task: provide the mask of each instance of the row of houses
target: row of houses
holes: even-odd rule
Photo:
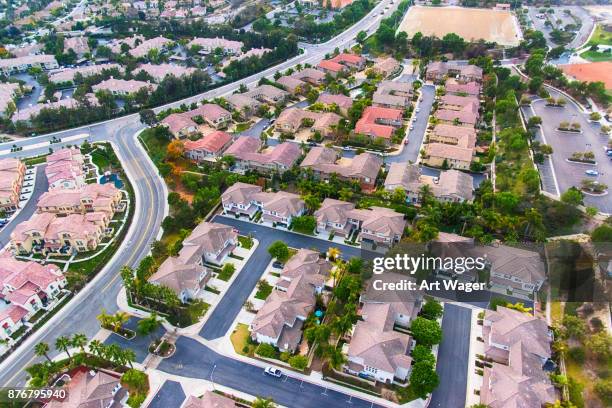
[[[0,159],[0,209],[6,214],[11,214],[17,210],[20,202],[21,192],[26,172],[26,167],[20,160],[12,158],[8,158],[4,159]]]
[[[461,66],[442,62],[429,63],[426,78],[437,82],[445,81],[444,90],[445,94],[437,99],[437,108],[433,115],[434,127],[427,130],[427,141],[423,155],[423,163],[430,166],[469,170],[471,164],[476,151],[477,134],[475,129],[479,121],[480,96],[482,77],[482,69],[472,65]]]
[[[111,183],[102,185],[85,183],[86,171],[84,158],[79,149],[73,147],[61,149],[47,156],[45,172],[49,185],[49,191],[41,195],[37,204],[37,212],[28,220],[17,225],[11,234],[11,247],[14,252],[21,255],[38,254],[66,255],[70,253],[92,251],[97,249],[102,240],[112,233],[110,223],[116,213],[125,211],[125,204],[122,200],[123,194]]]

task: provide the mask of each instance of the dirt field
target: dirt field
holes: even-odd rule
[[[521,37],[520,30],[515,18],[510,12],[487,9],[464,8],[458,7],[433,7],[415,6],[410,9],[398,29],[406,32],[410,38],[418,32],[428,36],[433,35],[440,38],[449,33],[455,33],[468,41],[476,41],[482,39],[497,43],[504,46],[514,46],[519,44]]]
[[[597,62],[595,63],[561,65],[560,67],[564,72],[564,73],[581,81],[588,81],[592,82],[597,81],[601,81],[605,83],[606,89],[612,89],[612,77],[609,72],[612,72],[612,62]]]

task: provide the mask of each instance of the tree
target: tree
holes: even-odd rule
[[[136,353],[131,349],[127,348],[123,350],[123,360],[129,364],[131,368],[133,368],[133,364],[132,364],[136,359]]]
[[[420,362],[425,362],[429,363],[434,366],[435,362],[435,357],[432,352],[430,348],[423,345],[417,344],[412,351],[412,357],[415,363]]]
[[[73,359],[72,358],[68,350],[71,346],[71,339],[65,336],[61,336],[56,339],[55,344],[56,349],[57,349],[66,353],[68,357],[69,360]]]
[[[591,234],[591,240],[594,242],[605,243],[612,242],[612,226],[607,224],[603,224],[593,230]]]
[[[287,245],[282,241],[275,241],[268,249],[269,254],[274,258],[281,262],[287,261],[289,257],[289,250]]]
[[[129,314],[123,311],[117,311],[111,318],[111,322],[112,330],[116,332],[117,332],[121,329],[124,324],[128,322],[130,317]]]
[[[320,207],[321,203],[321,201],[317,196],[312,194],[309,194],[303,197],[303,198],[305,205],[308,210],[312,212],[316,211]]]
[[[72,336],[71,341],[71,346],[77,348],[78,348],[83,352],[84,352],[84,348],[87,344],[88,341],[87,336],[81,333],[77,333]]]
[[[258,397],[253,401],[252,406],[254,408],[276,408],[277,406],[271,398],[266,398]]]
[[[592,112],[589,117],[590,120],[593,121],[597,121],[601,120],[602,117],[600,113],[596,112]]]
[[[439,302],[434,299],[428,299],[421,309],[421,316],[427,319],[431,320],[435,320],[442,316],[443,312],[443,307]]]
[[[606,361],[608,359],[612,356],[612,337],[605,331],[601,331],[592,335],[586,340],[585,344],[588,350],[593,353],[596,357],[602,361]]]
[[[561,201],[562,201],[573,206],[583,205],[583,194],[580,190],[575,187],[571,187],[561,195]]]
[[[413,365],[410,377],[410,384],[416,396],[424,399],[439,385],[439,379],[433,365],[427,362],[418,362]]]
[[[266,343],[260,343],[257,348],[256,347],[255,353],[263,357],[269,358],[273,358],[276,357],[277,353],[276,349],[271,345]]]
[[[306,356],[300,355],[297,355],[290,357],[288,361],[291,367],[295,368],[299,370],[303,370],[307,367],[308,363],[308,359]]]
[[[178,140],[173,140],[168,144],[167,149],[166,158],[170,160],[176,160],[182,157],[184,152],[184,145],[182,141]]]
[[[362,30],[363,31],[358,32],[356,36],[356,40],[359,44],[363,44],[365,41],[367,37],[367,32]]]
[[[144,109],[139,112],[139,114],[141,123],[142,123],[150,127],[151,127],[155,126],[158,122],[157,117],[153,110],[151,109]]]
[[[604,401],[609,405],[612,400],[612,379],[599,379],[595,384],[595,391],[600,397]]]
[[[126,386],[131,390],[129,391],[135,391],[139,393],[145,392],[148,390],[149,386],[148,378],[147,374],[139,370],[133,368],[128,370],[122,375],[121,379],[121,383]]]
[[[36,355],[39,356],[43,356],[50,362],[52,361],[49,356],[48,353],[50,350],[50,348],[48,344],[44,342],[40,342],[35,346],[34,350]]]
[[[411,329],[413,336],[417,342],[417,344],[421,344],[427,346],[431,346],[440,343],[442,338],[442,331],[438,322],[426,319],[422,317],[418,317],[411,323]]]
[[[104,352],[105,345],[100,341],[96,339],[95,339],[90,342],[89,347],[90,352],[95,356],[99,358],[103,356]]]
[[[585,322],[577,316],[569,315],[565,315],[563,318],[562,323],[565,329],[567,336],[579,339],[583,337],[586,332],[587,328]]]

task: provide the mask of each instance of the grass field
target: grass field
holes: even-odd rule
[[[471,8],[451,7],[431,7],[415,6],[410,9],[398,29],[407,33],[411,39],[418,31],[427,36],[435,35],[438,39],[449,33],[454,33],[468,41],[484,40],[506,46],[514,46],[519,44],[521,36],[516,19],[510,12]]]
[[[589,45],[612,45],[612,32],[608,32],[604,30],[602,26],[598,24],[595,31],[588,44]]]
[[[603,53],[589,50],[584,52],[580,54],[580,57],[592,62],[597,62],[612,61],[612,53]]]

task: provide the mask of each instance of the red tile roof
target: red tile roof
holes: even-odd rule
[[[336,62],[329,60],[322,60],[318,65],[318,67],[328,71],[339,72],[343,71],[345,68],[344,66]]]
[[[184,143],[185,151],[198,150],[204,150],[213,153],[217,153],[232,139],[231,135],[225,132],[221,131],[215,131],[198,140],[194,141],[189,140]]]

